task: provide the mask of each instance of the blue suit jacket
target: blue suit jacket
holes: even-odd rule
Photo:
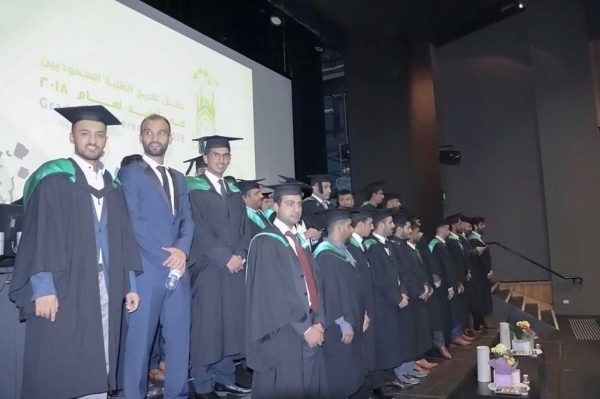
[[[187,187],[185,178],[183,174],[170,168],[169,172],[174,184],[174,194],[175,216],[171,210],[167,197],[158,177],[149,165],[143,161],[136,161],[120,169],[118,173],[118,177],[122,185],[129,210],[141,255],[144,271],[168,270],[163,264],[170,254],[161,248],[176,247],[189,256],[194,230],[189,199],[187,193]]]

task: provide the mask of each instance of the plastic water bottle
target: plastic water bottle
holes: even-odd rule
[[[178,282],[181,277],[181,273],[177,270],[172,269],[169,274],[167,279],[165,285],[168,290],[175,290],[178,284]]]

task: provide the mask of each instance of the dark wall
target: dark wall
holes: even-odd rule
[[[481,215],[488,218],[487,240],[500,242],[544,264],[549,265],[539,148],[537,133],[534,96],[527,31],[527,18],[524,12],[440,48],[436,52],[436,93],[442,140],[445,144],[452,144],[462,152],[461,166],[442,166],[443,188],[447,193],[446,214],[462,212],[468,215]],[[528,280],[549,278],[548,272],[536,268],[500,249],[493,249],[496,280]]]
[[[582,287],[574,287],[572,283],[553,278],[553,288],[556,313],[600,315],[600,302],[598,298],[600,250],[600,232],[598,225],[600,214],[598,203],[600,196],[600,147],[597,134],[591,71],[583,4],[583,0],[537,0],[528,14],[528,30],[533,70],[543,176],[551,263],[554,270],[567,275],[581,275],[586,280]]]
[[[348,130],[351,158],[351,170],[353,190],[357,192],[371,181],[384,179],[387,183],[387,190],[404,193],[403,203],[411,210],[419,207],[415,178],[411,166],[409,106],[409,47],[407,43],[396,39],[371,39],[348,32],[345,37],[346,48],[344,53],[346,77]],[[361,192],[356,202],[366,200]]]
[[[326,172],[326,150],[320,53],[316,51],[315,46],[322,46],[317,36],[294,20],[287,17],[266,0],[247,0],[242,2],[234,0],[183,0],[179,1],[159,0],[144,0],[144,2],[188,26],[263,65],[291,79],[293,93],[292,97],[294,132],[294,148],[296,176],[303,180],[307,174]],[[279,15],[284,21],[284,26],[275,27],[268,22],[271,15]]]

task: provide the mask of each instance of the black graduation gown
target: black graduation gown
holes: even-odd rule
[[[325,210],[324,206],[312,196],[311,196],[304,199],[303,202],[302,217],[305,223],[307,229],[313,228],[321,232],[323,235],[326,231],[324,216],[316,213],[319,211]]]
[[[412,340],[417,356],[422,355],[430,349],[432,345],[432,338],[427,303],[418,297],[425,292],[425,286],[428,282],[427,276],[420,264],[415,250],[409,247],[406,241],[392,236],[390,240],[398,261],[400,268],[401,281],[405,282],[408,291],[409,299],[409,305],[406,309],[410,311],[413,320],[411,325],[407,327],[413,335]]]
[[[104,197],[104,211],[108,212],[109,261],[108,278],[109,313],[109,357],[110,371],[107,379],[102,326],[94,219],[95,215],[91,195],[92,190],[98,192],[89,186],[83,173],[76,163],[70,160],[76,173],[51,173],[39,181],[27,203],[19,249],[16,259],[9,297],[19,308],[21,320],[26,322],[23,383],[21,393],[22,399],[66,399],[105,392],[116,388],[116,376],[125,296],[130,290],[129,271],[142,272],[141,259],[121,187],[105,172],[105,188],[99,195]],[[33,291],[28,279],[39,272],[51,272],[58,298],[59,307],[55,322],[35,316],[35,303],[31,301]]]
[[[481,284],[482,288],[481,308],[481,312],[480,316],[483,317],[490,315],[493,310],[493,303],[491,290],[492,286],[491,281],[486,277],[492,270],[492,260],[490,248],[488,246],[481,255],[477,259],[477,265],[481,273],[483,280]],[[473,234],[470,234],[468,239],[472,247],[474,248],[487,246],[480,238]]]
[[[326,308],[325,341],[322,346],[328,380],[330,399],[344,399],[358,391],[363,384],[366,373],[365,363],[362,359],[363,347],[363,334],[362,330],[365,310],[365,300],[358,267],[351,255],[344,253],[326,240],[316,248],[314,254],[321,271],[323,280],[322,291]],[[342,342],[342,333],[340,327],[334,321],[341,317],[352,326],[354,334],[353,341],[349,345]]]
[[[367,255],[360,247],[359,243],[355,240],[351,239],[347,249],[356,261],[361,281],[365,303],[365,309],[368,316],[371,321],[368,328],[363,334],[363,360],[368,374],[371,374],[375,369],[375,339],[373,318],[374,320],[375,306],[371,271]]]
[[[463,323],[468,323],[470,314],[469,309],[467,275],[469,272],[470,265],[465,252],[464,248],[458,239],[454,239],[449,236],[446,242],[449,254],[456,269],[458,282],[462,284],[465,290],[460,296],[456,290],[454,295],[457,295],[460,301]]]
[[[460,296],[458,294],[458,288],[459,278],[456,266],[455,266],[447,246],[436,238],[429,245],[434,259],[440,267],[442,283],[439,291],[446,299],[448,295],[448,289],[453,288],[454,292],[454,295],[452,299],[448,301],[450,316],[450,323],[449,327],[452,328],[460,323],[464,323],[465,314]]]
[[[449,306],[447,298],[447,289],[443,288],[441,283],[439,288],[435,287],[434,275],[441,279],[442,273],[438,264],[434,258],[429,248],[424,235],[417,245],[417,249],[420,256],[421,265],[428,274],[429,282],[430,287],[433,289],[433,293],[427,302],[430,325],[432,331],[447,331],[450,327],[450,323]]]
[[[375,309],[373,321],[375,333],[376,370],[386,370],[394,368],[408,360],[415,349],[410,347],[409,337],[405,329],[406,321],[405,312],[401,312],[398,306],[402,299],[401,294],[407,293],[406,288],[401,282],[398,268],[391,247],[389,256],[384,246],[375,236],[365,240],[372,274],[375,300]]]
[[[246,360],[248,367],[254,370],[252,386],[252,396],[257,398],[272,399],[288,398],[292,399],[313,398],[328,399],[327,381],[322,351],[318,354],[313,374],[311,392],[303,392],[303,371],[302,348],[304,339],[295,332],[291,325],[305,321],[308,316],[306,309],[306,298],[300,297],[295,285],[294,274],[302,272],[297,256],[277,227],[269,227],[253,239],[249,249],[246,273],[247,282],[246,299]],[[325,325],[320,268],[306,249],[307,256],[310,260],[319,295],[320,307],[316,321]]]
[[[459,238],[466,256],[468,262],[471,278],[466,285],[466,292],[469,305],[469,309],[473,317],[481,317],[484,292],[484,288],[483,285],[487,279],[479,265],[478,259],[479,255],[476,249],[475,250],[466,237],[459,235]]]
[[[244,351],[244,326],[245,280],[243,272],[230,273],[226,265],[233,254],[238,255],[245,259],[249,242],[249,229],[246,228],[248,220],[246,212],[246,206],[238,189],[232,185],[228,185],[226,201],[215,189],[205,175],[188,179],[188,188],[195,230],[188,263],[192,292],[192,318],[190,351],[192,367],[212,364],[228,356],[238,355],[242,359]]]
[[[252,238],[261,231],[265,228],[271,226],[272,224],[267,217],[262,214],[262,212],[257,212],[247,207],[247,215],[248,219],[246,225],[250,239]]]

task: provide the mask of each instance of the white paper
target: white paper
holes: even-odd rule
[[[477,346],[477,374],[478,382],[492,382],[491,375],[491,368],[489,364],[490,356],[490,348],[487,346]]]
[[[511,350],[511,336],[509,323],[505,322],[501,322],[500,325],[500,343],[504,345],[507,349],[507,350]]]

